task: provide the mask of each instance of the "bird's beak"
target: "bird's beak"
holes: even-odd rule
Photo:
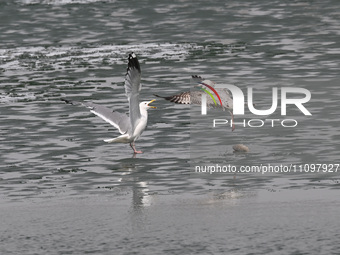
[[[152,100],[148,103],[148,105],[149,107],[155,109],[157,108],[155,106],[151,106],[150,104],[155,101],[157,100],[154,99]]]

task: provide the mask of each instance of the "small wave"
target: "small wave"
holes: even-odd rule
[[[0,69],[6,70],[25,69],[32,67],[34,69],[45,68],[51,65],[57,68],[69,67],[73,65],[76,66],[79,61],[83,64],[85,60],[87,65],[95,65],[103,63],[103,59],[110,64],[125,61],[126,55],[131,52],[136,52],[141,58],[146,58],[156,60],[166,60],[183,61],[192,49],[200,48],[201,46],[191,43],[176,44],[170,43],[145,43],[147,44],[125,45],[89,45],[82,47],[21,47],[5,50],[0,50],[0,59],[2,62],[0,65]]]
[[[18,102],[27,101],[31,101],[36,99],[36,96],[32,93],[10,93],[6,94],[0,94],[0,103],[7,103]]]
[[[35,4],[41,4],[58,5],[77,4],[86,4],[98,2],[112,3],[117,1],[115,0],[19,0],[16,2],[20,2],[18,3],[28,5]]]

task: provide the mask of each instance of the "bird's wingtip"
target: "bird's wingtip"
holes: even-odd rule
[[[190,76],[194,79],[202,79],[200,80],[204,79],[200,76],[198,75],[192,75]]]
[[[60,98],[60,101],[62,101],[66,103],[67,104],[72,104],[74,103],[70,100],[68,100],[64,98]]]
[[[134,52],[132,52],[129,54],[129,58],[136,58],[137,57]]]
[[[129,55],[128,60],[128,69],[130,68],[134,68],[138,70],[140,73],[141,71],[141,70],[139,62],[135,53],[133,52],[132,51]]]
[[[164,97],[156,94],[152,94],[155,96],[161,98],[166,98]]]

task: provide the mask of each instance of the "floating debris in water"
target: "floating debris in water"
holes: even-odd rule
[[[249,152],[249,148],[246,146],[242,144],[237,144],[233,146],[234,151],[237,152]]]

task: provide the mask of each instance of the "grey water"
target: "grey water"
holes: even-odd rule
[[[177,1],[51,0],[1,0],[0,8],[0,254],[339,254],[340,170],[287,173],[196,173],[193,167],[196,161],[212,164],[230,164],[238,167],[265,164],[303,165],[308,164],[339,164],[340,137],[339,132],[340,5],[336,0],[314,1]],[[289,111],[290,117],[298,121],[296,128],[272,127],[252,128],[238,125],[233,133],[229,127],[207,128],[213,116],[220,114],[211,109],[206,119],[199,115],[200,107],[173,104],[157,98],[157,109],[149,111],[148,127],[135,145],[144,153],[134,156],[127,144],[107,144],[102,140],[119,135],[114,128],[84,108],[64,104],[60,98],[90,101],[124,112],[129,110],[123,86],[129,52],[135,52],[141,62],[143,87],[140,95],[143,100],[155,99],[154,94],[169,95],[191,89],[191,75],[196,74],[220,83],[234,84],[246,92],[247,87],[255,88],[256,107],[266,109],[271,104],[271,87],[302,87],[311,91],[312,99],[305,105],[313,116],[304,116],[294,108]],[[234,153],[232,146],[241,143],[249,147],[249,153]],[[271,118],[282,118],[278,111]]]

